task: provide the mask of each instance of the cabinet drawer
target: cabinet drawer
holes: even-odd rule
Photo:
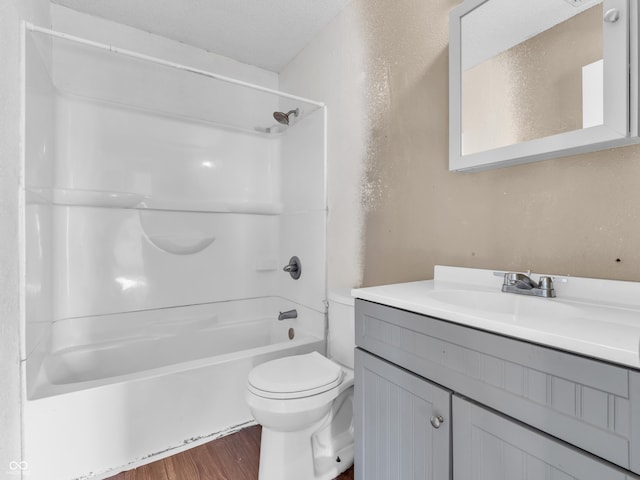
[[[356,300],[356,345],[461,394],[625,468],[640,474],[640,375],[637,371],[433,318],[362,300]]]
[[[639,480],[640,478],[575,448],[571,447],[543,434],[458,397],[454,397],[452,403],[453,419],[453,480],[496,480],[500,479],[517,480]]]

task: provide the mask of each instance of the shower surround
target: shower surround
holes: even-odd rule
[[[325,350],[326,113],[323,104],[160,58],[168,41],[104,21],[82,17],[82,29],[95,28],[95,39],[112,33],[129,42],[126,49],[26,25],[24,40],[24,212],[23,369],[25,458],[31,480],[46,480],[106,477],[238,429],[252,421],[243,399],[247,372],[258,363],[284,355]],[[281,270],[293,254],[300,257],[305,270],[297,281]],[[57,7],[59,28],[73,26],[76,14]],[[272,113],[300,110],[287,127],[276,122]],[[278,322],[278,312],[297,308],[299,318]],[[224,72],[242,71],[227,59],[217,60]],[[144,46],[145,55],[133,51],[136,44]],[[192,60],[202,54],[194,49]]]

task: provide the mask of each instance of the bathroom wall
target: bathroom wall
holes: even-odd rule
[[[431,278],[435,264],[502,269],[531,269],[535,271],[640,281],[640,188],[640,147],[634,146],[472,174],[448,172],[448,14],[459,0],[396,0],[355,0],[282,73],[281,83],[303,95],[308,89],[327,101],[330,120],[349,118],[353,121],[341,124],[340,138],[332,125],[329,131],[329,172],[364,169],[362,182],[356,172],[343,185],[349,190],[330,197],[329,204],[356,197],[364,223],[356,241],[340,241],[348,237],[334,224],[329,223],[329,285],[371,285]],[[362,272],[335,273],[345,265],[337,260],[345,257]],[[352,64],[342,69],[344,58],[364,49],[365,55],[351,58]],[[342,103],[334,88],[355,96]],[[353,155],[331,155],[338,148]],[[354,259],[362,247],[361,261]],[[366,148],[358,147],[366,138]],[[359,211],[350,204],[350,212]]]
[[[0,56],[2,67],[0,78],[0,230],[2,238],[0,245],[0,338],[0,434],[0,478],[21,478],[20,472],[9,468],[10,462],[21,462],[20,356],[20,276],[24,274],[20,270],[20,213],[18,189],[21,171],[20,121],[21,116],[20,97],[21,85],[20,53],[21,21],[26,20],[49,25],[49,2],[45,0],[6,0],[0,3]]]
[[[366,130],[368,122],[364,89],[367,84],[364,57],[364,46],[359,26],[360,20],[359,13],[353,1],[288,65],[280,73],[280,86],[282,90],[308,97],[320,99],[327,104],[327,173],[328,195],[327,252],[327,280],[329,288],[357,286],[362,282],[362,227],[361,178],[363,174],[363,159],[366,154]]]

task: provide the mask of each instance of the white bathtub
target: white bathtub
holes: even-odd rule
[[[294,326],[292,321],[280,322],[273,318],[262,319],[219,325],[214,321],[210,324],[197,321],[187,323],[186,327],[172,328],[162,333],[139,334],[134,337],[103,342],[98,344],[82,345],[59,350],[45,357],[45,370],[48,381],[53,385],[78,384],[85,382],[101,381],[143,372],[150,372],[166,366],[176,366],[188,362],[187,369],[196,361],[204,359],[209,364],[214,356],[216,363],[224,363],[243,356],[251,356],[259,351],[278,350],[305,343],[311,339],[308,335],[300,334],[292,339],[288,339],[288,329]]]
[[[84,478],[103,478],[221,436],[254,422],[244,400],[247,375],[254,366],[270,359],[313,351],[324,352],[324,315],[281,299],[267,298],[58,321],[52,325],[47,351],[29,388],[29,400],[25,406],[25,458],[29,465],[29,480],[66,480]],[[278,311],[298,308],[299,319],[277,321]],[[294,338],[289,340],[289,329],[294,329]]]

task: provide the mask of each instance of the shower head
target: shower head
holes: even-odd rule
[[[295,109],[290,111],[286,113],[280,112],[275,112],[274,111],[273,116],[278,123],[285,125],[289,125],[290,121],[290,116],[292,115],[296,118],[299,114],[299,109],[297,108]]]

